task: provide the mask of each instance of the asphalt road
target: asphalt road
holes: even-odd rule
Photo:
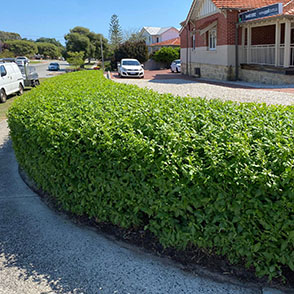
[[[1,121],[0,126],[0,172],[1,176],[0,187],[0,294],[51,294],[55,293],[90,294],[143,294],[209,294],[257,294],[262,292],[243,287],[220,283],[184,272],[169,261],[157,258],[140,250],[112,240],[86,227],[81,227],[74,224],[64,216],[58,214],[47,207],[24,183],[18,173],[18,169],[11,143],[8,136],[9,132],[6,121]]]
[[[31,64],[32,67],[33,65],[36,69],[39,76],[39,78],[47,78],[55,76],[61,74],[65,72],[65,69],[70,65],[65,61],[51,60],[41,61],[41,63],[35,64]],[[48,66],[51,62],[55,62],[59,63],[60,67],[60,70],[58,71],[48,71]]]

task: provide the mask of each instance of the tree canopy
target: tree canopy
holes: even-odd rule
[[[13,40],[21,40],[21,36],[17,33],[9,32],[0,31],[0,41]]]
[[[66,52],[84,52],[84,58],[90,58],[101,59],[101,38],[102,40],[102,44],[107,56],[108,50],[108,41],[100,34],[92,32],[87,28],[78,26],[72,29],[71,29],[69,33],[65,36],[66,44]]]
[[[9,41],[5,41],[5,45],[8,49],[9,51],[14,53],[15,56],[21,56],[25,55],[28,56],[32,56],[36,54],[38,50],[36,45],[34,42],[22,40],[7,40]]]
[[[50,43],[58,47],[63,49],[64,47],[61,43],[54,38],[50,38],[42,37],[40,39],[39,37],[36,41],[37,43],[41,42],[39,43]]]
[[[61,49],[59,48],[55,45],[51,43],[39,42],[36,43],[38,50],[38,54],[42,55],[45,57],[50,57],[51,59],[55,59],[61,56]]]
[[[123,39],[123,36],[121,28],[119,23],[119,19],[117,15],[115,14],[114,13],[111,17],[109,28],[109,32],[110,44],[114,47],[112,48],[117,48],[121,43]]]
[[[126,58],[133,58],[138,60],[142,63],[146,62],[148,59],[148,49],[146,45],[145,41],[139,41],[133,42],[127,41],[119,46],[114,52],[114,56],[115,62],[119,62],[121,59]]]

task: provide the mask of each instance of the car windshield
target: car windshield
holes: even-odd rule
[[[123,60],[122,65],[131,66],[139,65],[141,64],[137,61],[133,60],[126,60],[128,61],[124,61]]]
[[[180,60],[176,60],[175,62],[176,64],[180,64],[182,62]]]
[[[52,63],[49,65],[54,66],[58,66],[58,63]]]

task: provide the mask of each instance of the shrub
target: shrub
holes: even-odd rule
[[[52,194],[65,209],[79,215],[83,214],[124,227],[143,227],[154,233],[163,245],[184,248],[193,245],[227,256],[232,262],[246,261],[247,266],[254,266],[258,275],[273,277],[281,274],[281,268],[284,264],[294,270],[294,143],[293,139],[294,119],[293,107],[226,102],[196,98],[181,98],[166,94],[162,95],[146,89],[120,84],[104,79],[101,72],[85,71],[65,75],[51,79],[15,101],[9,112],[9,125],[14,148],[19,163],[40,187]]]
[[[69,52],[71,51],[67,52],[67,59],[66,59],[69,64],[74,66],[77,67],[81,67],[84,63],[84,52]]]
[[[164,47],[152,54],[152,59],[153,59],[158,62],[161,62],[166,64],[166,66],[171,66],[169,65],[173,62],[172,61],[180,58],[180,49],[179,47],[175,48],[169,47]]]

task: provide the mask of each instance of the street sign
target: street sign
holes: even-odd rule
[[[283,12],[283,4],[281,3],[278,3],[271,5],[255,9],[244,12],[239,14],[239,22],[244,22],[256,19],[263,18],[275,15],[282,14]]]

